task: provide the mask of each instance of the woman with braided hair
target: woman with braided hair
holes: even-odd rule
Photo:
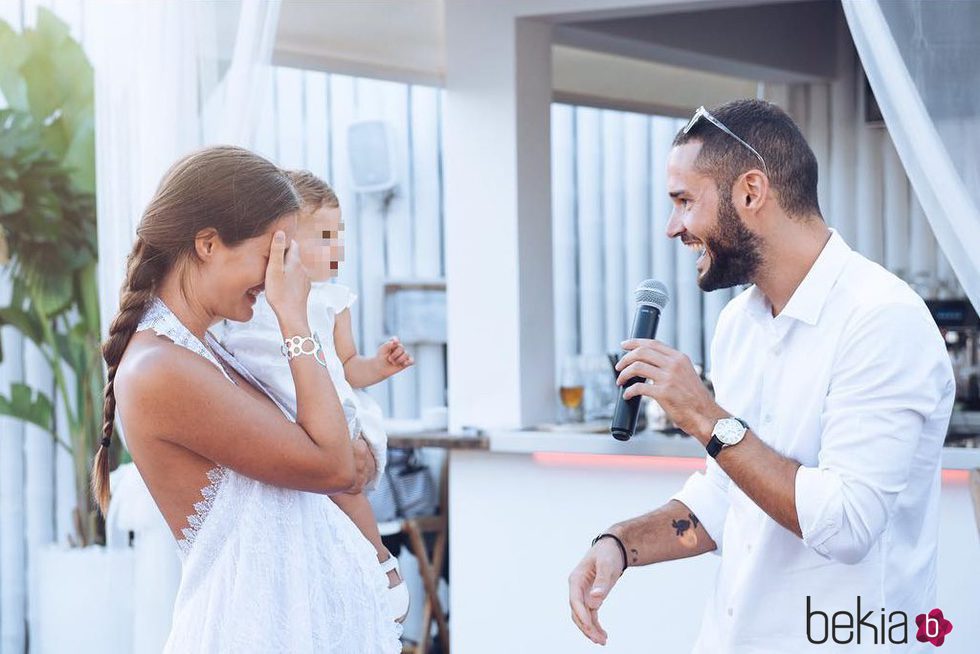
[[[96,457],[92,488],[103,511],[109,500],[107,457],[117,411],[131,456],[176,540],[183,567],[166,652],[268,652],[369,654],[400,651],[398,626],[388,618],[387,580],[378,567],[373,548],[327,494],[358,491],[374,472],[374,462],[364,441],[350,441],[347,421],[306,316],[309,280],[291,243],[299,202],[295,191],[282,171],[268,161],[242,148],[221,146],[202,149],[178,161],[165,176],[141,219],[116,315],[102,350],[108,369],[102,446]],[[216,341],[208,329],[222,320],[248,321],[258,294],[263,291],[277,317],[297,396],[295,415],[280,403]]]

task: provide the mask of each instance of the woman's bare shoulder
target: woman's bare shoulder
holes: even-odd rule
[[[195,387],[199,382],[208,381],[214,376],[221,377],[221,373],[208,361],[198,354],[176,344],[164,337],[147,330],[135,334],[126,348],[115,377],[114,389],[118,403],[148,397],[161,399],[177,396]]]

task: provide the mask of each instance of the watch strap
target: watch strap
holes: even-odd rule
[[[713,434],[706,445],[706,451],[712,458],[716,458],[718,454],[724,448],[725,444]],[[743,427],[747,431],[749,428],[748,424],[743,420],[732,415],[731,418],[737,420]]]

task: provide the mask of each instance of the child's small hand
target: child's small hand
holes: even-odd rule
[[[409,367],[414,364],[414,360],[404,347],[400,342],[397,337],[393,337],[380,346],[377,353],[377,359],[385,376],[388,377],[397,373]]]

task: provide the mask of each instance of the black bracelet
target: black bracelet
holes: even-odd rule
[[[610,538],[614,540],[620,549],[623,560],[623,571],[624,573],[628,566],[628,558],[625,546],[619,537],[609,532],[604,532],[596,537],[592,542],[593,547],[598,541],[604,538]]]

